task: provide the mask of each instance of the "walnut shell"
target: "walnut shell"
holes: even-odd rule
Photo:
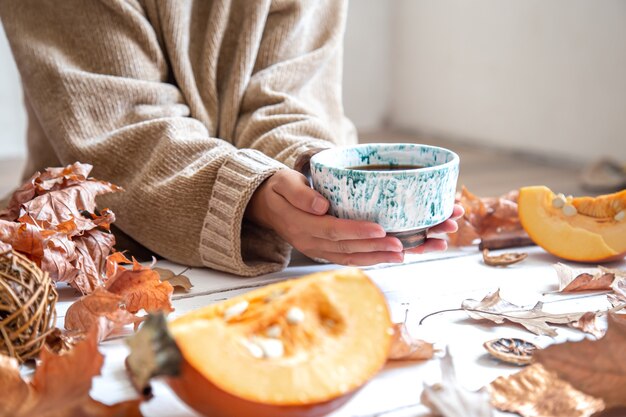
[[[532,356],[535,350],[539,349],[537,346],[530,342],[516,338],[500,338],[485,342],[483,345],[489,354],[502,361],[513,364],[523,366],[530,364],[532,360]]]

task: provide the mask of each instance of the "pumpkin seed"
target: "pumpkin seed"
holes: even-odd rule
[[[233,318],[239,316],[244,313],[247,309],[249,305],[248,301],[244,300],[231,306],[224,311],[224,320],[228,321]]]
[[[577,210],[576,207],[570,204],[565,204],[562,209],[564,215],[569,217],[573,216],[577,214]]]
[[[619,221],[617,222],[624,220],[626,217],[626,210],[623,210],[619,212],[614,216],[614,220]]]
[[[304,321],[305,315],[301,308],[295,307],[293,307],[288,310],[286,317],[287,322],[290,324],[295,325],[300,323]]]
[[[282,333],[282,329],[281,328],[278,324],[273,324],[275,325],[270,326],[267,328],[265,333],[267,337],[274,338],[278,338],[280,337]]]
[[[566,202],[565,196],[562,193],[555,196],[552,201],[552,206],[555,208],[563,208]]]

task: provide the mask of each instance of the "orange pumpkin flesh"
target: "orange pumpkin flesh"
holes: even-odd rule
[[[385,363],[390,345],[391,323],[384,297],[364,273],[356,269],[321,273],[268,286],[218,304],[211,305],[185,315],[171,322],[168,327],[183,356],[182,375],[169,379],[170,385],[180,398],[202,414],[214,417],[253,416],[261,417],[302,416],[317,416],[326,414],[346,402],[351,394],[367,382]],[[272,358],[260,358],[252,354],[249,343],[265,337],[270,326],[279,327],[285,354]],[[248,307],[241,315],[225,320],[225,311],[243,301],[248,302]],[[288,311],[295,306],[305,314],[302,322],[294,324],[287,320]]]
[[[553,199],[557,196],[545,186],[521,187],[518,202],[518,210],[521,224],[535,243],[554,255],[564,259],[580,262],[602,262],[620,259],[626,255],[626,220],[614,218],[619,212],[626,209],[626,190],[613,194],[597,197],[587,197],[571,198],[566,202],[576,208],[576,215],[565,216],[562,208],[553,207]]]

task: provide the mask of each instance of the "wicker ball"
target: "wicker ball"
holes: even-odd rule
[[[55,304],[58,296],[54,285],[47,272],[42,271],[38,266],[19,253],[15,252],[8,252],[0,255],[0,353],[16,358],[20,362],[36,358],[44,344],[46,336],[55,328],[56,320]]]

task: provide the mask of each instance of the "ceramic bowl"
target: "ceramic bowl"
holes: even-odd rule
[[[399,143],[395,144],[366,144],[328,149],[313,156],[309,162],[313,187],[330,202],[329,214],[340,218],[371,221],[379,224],[391,235],[398,237],[406,249],[420,245],[425,240],[427,229],[442,222],[452,215],[459,169],[459,156],[453,152],[443,148],[418,144]],[[385,170],[400,166],[423,166],[417,169],[399,169]],[[365,170],[364,166],[377,166],[375,170]]]

